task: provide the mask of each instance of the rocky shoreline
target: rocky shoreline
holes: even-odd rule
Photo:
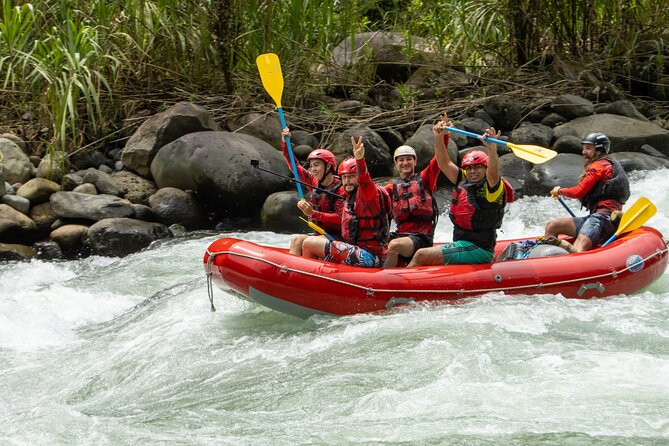
[[[153,241],[197,230],[246,230],[257,229],[281,232],[307,232],[308,228],[297,218],[300,214],[295,204],[298,198],[280,150],[281,125],[276,113],[267,102],[262,109],[238,113],[219,126],[211,111],[198,104],[183,101],[146,119],[121,149],[59,158],[29,156],[25,141],[13,134],[0,134],[0,260],[67,259],[90,255],[123,256],[148,247]],[[456,127],[479,134],[491,126],[503,130],[503,138],[518,144],[530,144],[555,149],[560,155],[544,164],[532,165],[499,146],[501,173],[514,187],[518,195],[546,195],[555,184],[575,184],[582,172],[581,137],[592,131],[607,133],[612,143],[612,155],[627,171],[669,168],[669,119],[651,107],[639,110],[610,84],[593,85],[589,94],[561,94],[545,98],[541,103],[513,95],[500,94],[478,99],[475,104],[455,111],[447,99],[426,96],[432,108],[404,126],[371,126],[377,116],[403,110],[399,87],[386,84],[354,97],[330,98],[327,113],[334,119],[349,118],[352,124],[328,135],[321,126],[318,139],[311,128],[299,125],[301,120],[288,118],[295,155],[302,162],[313,148],[327,146],[340,161],[351,154],[350,136],[363,136],[371,174],[381,184],[394,175],[391,154],[398,145],[411,145],[418,154],[418,169],[424,168],[435,151],[431,128],[438,114],[448,109]],[[465,152],[479,146],[479,140],[453,133],[448,149],[453,159],[460,159]],[[435,81],[419,69],[405,79],[404,85],[429,85]],[[448,199],[451,185],[443,178],[438,196],[442,211]],[[251,161],[256,159],[261,169],[253,168]]]

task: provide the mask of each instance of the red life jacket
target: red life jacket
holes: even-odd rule
[[[311,192],[311,199],[310,201],[314,210],[324,213],[335,213],[337,210],[337,202],[344,199],[333,195],[334,194],[345,196],[345,191],[339,177],[335,177],[333,182],[330,186],[326,187],[320,184],[316,185],[320,188],[326,190],[331,193],[324,192],[314,189]],[[341,232],[341,225],[323,222],[315,219],[310,219],[331,235],[339,235]]]
[[[629,181],[623,168],[617,161],[607,158],[603,158],[594,162],[592,168],[599,170],[603,169],[611,171],[611,178],[607,180],[600,180],[580,200],[583,207],[587,208],[591,213],[596,211],[600,202],[604,202],[608,200],[613,200],[620,203],[620,209],[625,203],[630,195]]]
[[[355,205],[356,193],[350,194],[343,209],[341,218],[342,238],[348,243],[359,246],[376,255],[382,258],[385,256],[389,233],[389,220],[388,215],[391,210],[390,198],[385,190],[377,186],[377,196],[380,201],[381,207],[380,213],[376,215],[364,215],[364,211],[357,210]]]
[[[484,197],[478,198],[476,193],[484,187],[485,181],[473,184],[466,181],[461,182],[453,191],[449,214],[450,218],[454,225],[454,241],[463,240],[469,241],[486,250],[493,251],[497,236],[496,230],[501,227],[506,203],[513,200],[513,189],[507,181],[501,178],[504,189],[502,200],[490,203]]]
[[[397,179],[392,180],[393,189],[392,198],[392,209],[393,217],[397,224],[397,232],[401,234],[404,233],[416,233],[421,232],[433,235],[439,213],[436,201],[431,192],[425,190],[423,186],[421,175],[417,173],[407,180]]]

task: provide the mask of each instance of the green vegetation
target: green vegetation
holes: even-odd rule
[[[616,73],[627,87],[640,80],[651,85],[666,73],[669,20],[664,0],[552,0],[283,0],[0,0],[0,76],[2,120],[8,120],[29,109],[37,113],[38,119],[51,128],[42,148],[69,153],[83,146],[95,147],[117,130],[130,102],[176,92],[197,95],[232,95],[261,91],[254,63],[256,55],[272,50],[281,56],[284,75],[291,78],[286,94],[293,98],[314,86],[309,74],[316,64],[327,65],[333,48],[343,40],[363,31],[385,30],[403,32],[409,42],[414,36],[425,38],[435,46],[446,61],[472,71],[488,65],[501,69],[522,66],[543,66],[558,58],[579,60]]]

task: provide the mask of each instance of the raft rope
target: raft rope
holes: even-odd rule
[[[547,286],[562,285],[578,282],[582,282],[611,276],[615,278],[619,275],[654,257],[667,253],[669,249],[665,248],[654,253],[639,261],[620,270],[584,278],[574,279],[545,283],[522,285],[511,287],[490,288],[478,289],[466,289],[452,290],[446,289],[432,290],[410,289],[376,289],[360,285],[343,280],[325,276],[296,269],[265,259],[246,254],[242,254],[231,251],[224,251],[213,253],[206,251],[209,255],[207,270],[208,280],[211,281],[211,271],[210,266],[213,256],[225,254],[253,260],[274,266],[282,272],[291,272],[332,282],[344,285],[366,291],[369,296],[373,296],[376,293],[396,293],[425,294],[446,293],[469,294],[478,294],[490,292],[499,292],[509,290],[518,290],[532,288],[542,288]],[[210,297],[213,308],[213,297]]]
[[[216,308],[214,307],[213,298],[213,293],[212,274],[211,265],[214,259],[219,253],[210,253],[208,250],[207,252],[209,255],[207,262],[206,271],[205,271],[207,279],[207,287],[208,295],[211,306],[210,308],[211,312],[215,312]]]

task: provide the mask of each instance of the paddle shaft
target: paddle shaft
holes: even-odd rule
[[[446,130],[462,134],[469,136],[473,138],[479,139],[482,135],[478,135],[478,134],[463,130],[446,126],[442,127]],[[508,145],[508,142],[506,141],[501,140],[489,137],[485,137],[484,139],[493,142],[498,143],[496,144]]]
[[[576,216],[573,212],[565,202],[561,196],[558,196],[558,199],[561,204],[570,215],[575,218]]]
[[[298,172],[290,140],[291,139],[286,135],[285,140],[293,172],[295,178],[295,182],[297,187],[299,198],[303,200],[304,196],[298,176]],[[278,106],[277,109],[279,116],[282,128],[283,129],[287,128],[283,112],[282,107]]]
[[[310,184],[302,181],[298,179],[284,175],[259,167],[259,165],[253,162],[258,160],[252,160],[251,165],[256,168],[260,170],[286,179],[290,181],[295,182],[310,188],[329,194],[338,198],[345,199],[345,197],[341,195],[334,193],[330,191]]]

